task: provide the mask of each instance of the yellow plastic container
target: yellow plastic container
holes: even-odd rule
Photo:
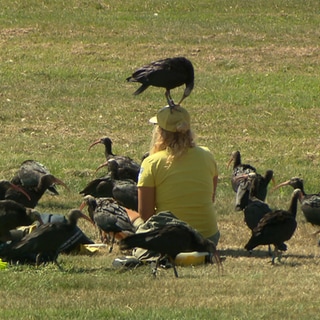
[[[175,264],[179,266],[183,266],[196,265],[204,264],[206,260],[206,256],[210,255],[207,253],[209,252],[199,252],[193,251],[195,252],[186,252],[178,254],[175,259]]]
[[[2,261],[1,257],[0,260],[0,269],[6,269],[8,264],[7,262]]]

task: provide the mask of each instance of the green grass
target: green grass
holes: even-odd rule
[[[309,235],[316,229],[306,223],[299,208],[297,232],[289,242],[282,264],[271,266],[264,247],[257,250],[252,258],[242,249],[250,235],[241,215],[233,210],[234,197],[226,164],[232,151],[240,149],[244,162],[254,165],[260,173],[273,168],[278,183],[300,174],[304,178],[306,192],[319,192],[320,139],[318,135],[320,118],[319,107],[320,60],[319,53],[319,4],[317,0],[227,1],[218,0],[152,1],[79,1],[14,1],[0,0],[0,90],[1,178],[11,178],[22,161],[32,158],[45,164],[51,172],[68,184],[70,192],[61,189],[58,197],[44,196],[39,203],[39,211],[65,214],[71,208],[78,207],[82,200],[78,192],[96,176],[95,169],[104,159],[102,146],[87,151],[89,144],[101,136],[108,136],[113,140],[115,153],[128,155],[137,160],[148,150],[152,129],[148,121],[165,103],[164,90],[152,87],[139,96],[132,96],[138,85],[124,81],[134,70],[144,64],[163,57],[184,55],[194,63],[196,80],[194,90],[184,103],[192,115],[198,143],[208,146],[213,152],[219,167],[218,197],[215,204],[222,236],[219,248],[226,257],[223,275],[219,275],[216,266],[179,267],[180,279],[174,279],[172,270],[161,270],[158,278],[153,280],[149,266],[125,272],[111,268],[112,260],[121,253],[116,250],[110,255],[104,251],[92,256],[60,256],[65,271],[61,272],[53,265],[36,268],[29,266],[13,266],[0,272],[0,319],[128,319],[319,319],[317,307],[319,268],[317,240]],[[268,194],[268,203],[273,207],[287,208],[292,190],[288,188]],[[81,227],[89,236],[98,241],[96,230],[82,222]],[[172,90],[174,99],[179,101],[183,88]]]

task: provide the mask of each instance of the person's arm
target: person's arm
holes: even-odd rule
[[[155,188],[153,187],[138,187],[138,211],[140,215],[141,218],[145,221],[151,217],[155,212]]]
[[[218,175],[216,175],[215,177],[214,175],[213,182],[213,189],[212,200],[213,204],[215,202],[215,198],[216,192],[218,181]]]

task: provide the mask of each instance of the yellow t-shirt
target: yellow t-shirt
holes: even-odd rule
[[[142,163],[138,182],[138,187],[155,187],[156,193],[156,213],[163,211],[170,211],[178,218],[188,223],[205,237],[211,237],[218,231],[217,220],[212,201],[213,187],[213,177],[218,175],[217,166],[213,156],[207,147],[194,147],[189,149],[187,153],[180,158],[174,161],[169,168],[166,167],[167,151],[161,151],[147,157]]]

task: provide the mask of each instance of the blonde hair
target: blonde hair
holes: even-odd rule
[[[169,167],[175,159],[180,157],[190,148],[195,147],[196,143],[195,144],[193,132],[189,128],[185,131],[177,132],[171,132],[163,129],[159,126],[155,125],[152,138],[150,149],[150,155],[160,151],[165,150],[169,153],[167,160],[167,166]]]

